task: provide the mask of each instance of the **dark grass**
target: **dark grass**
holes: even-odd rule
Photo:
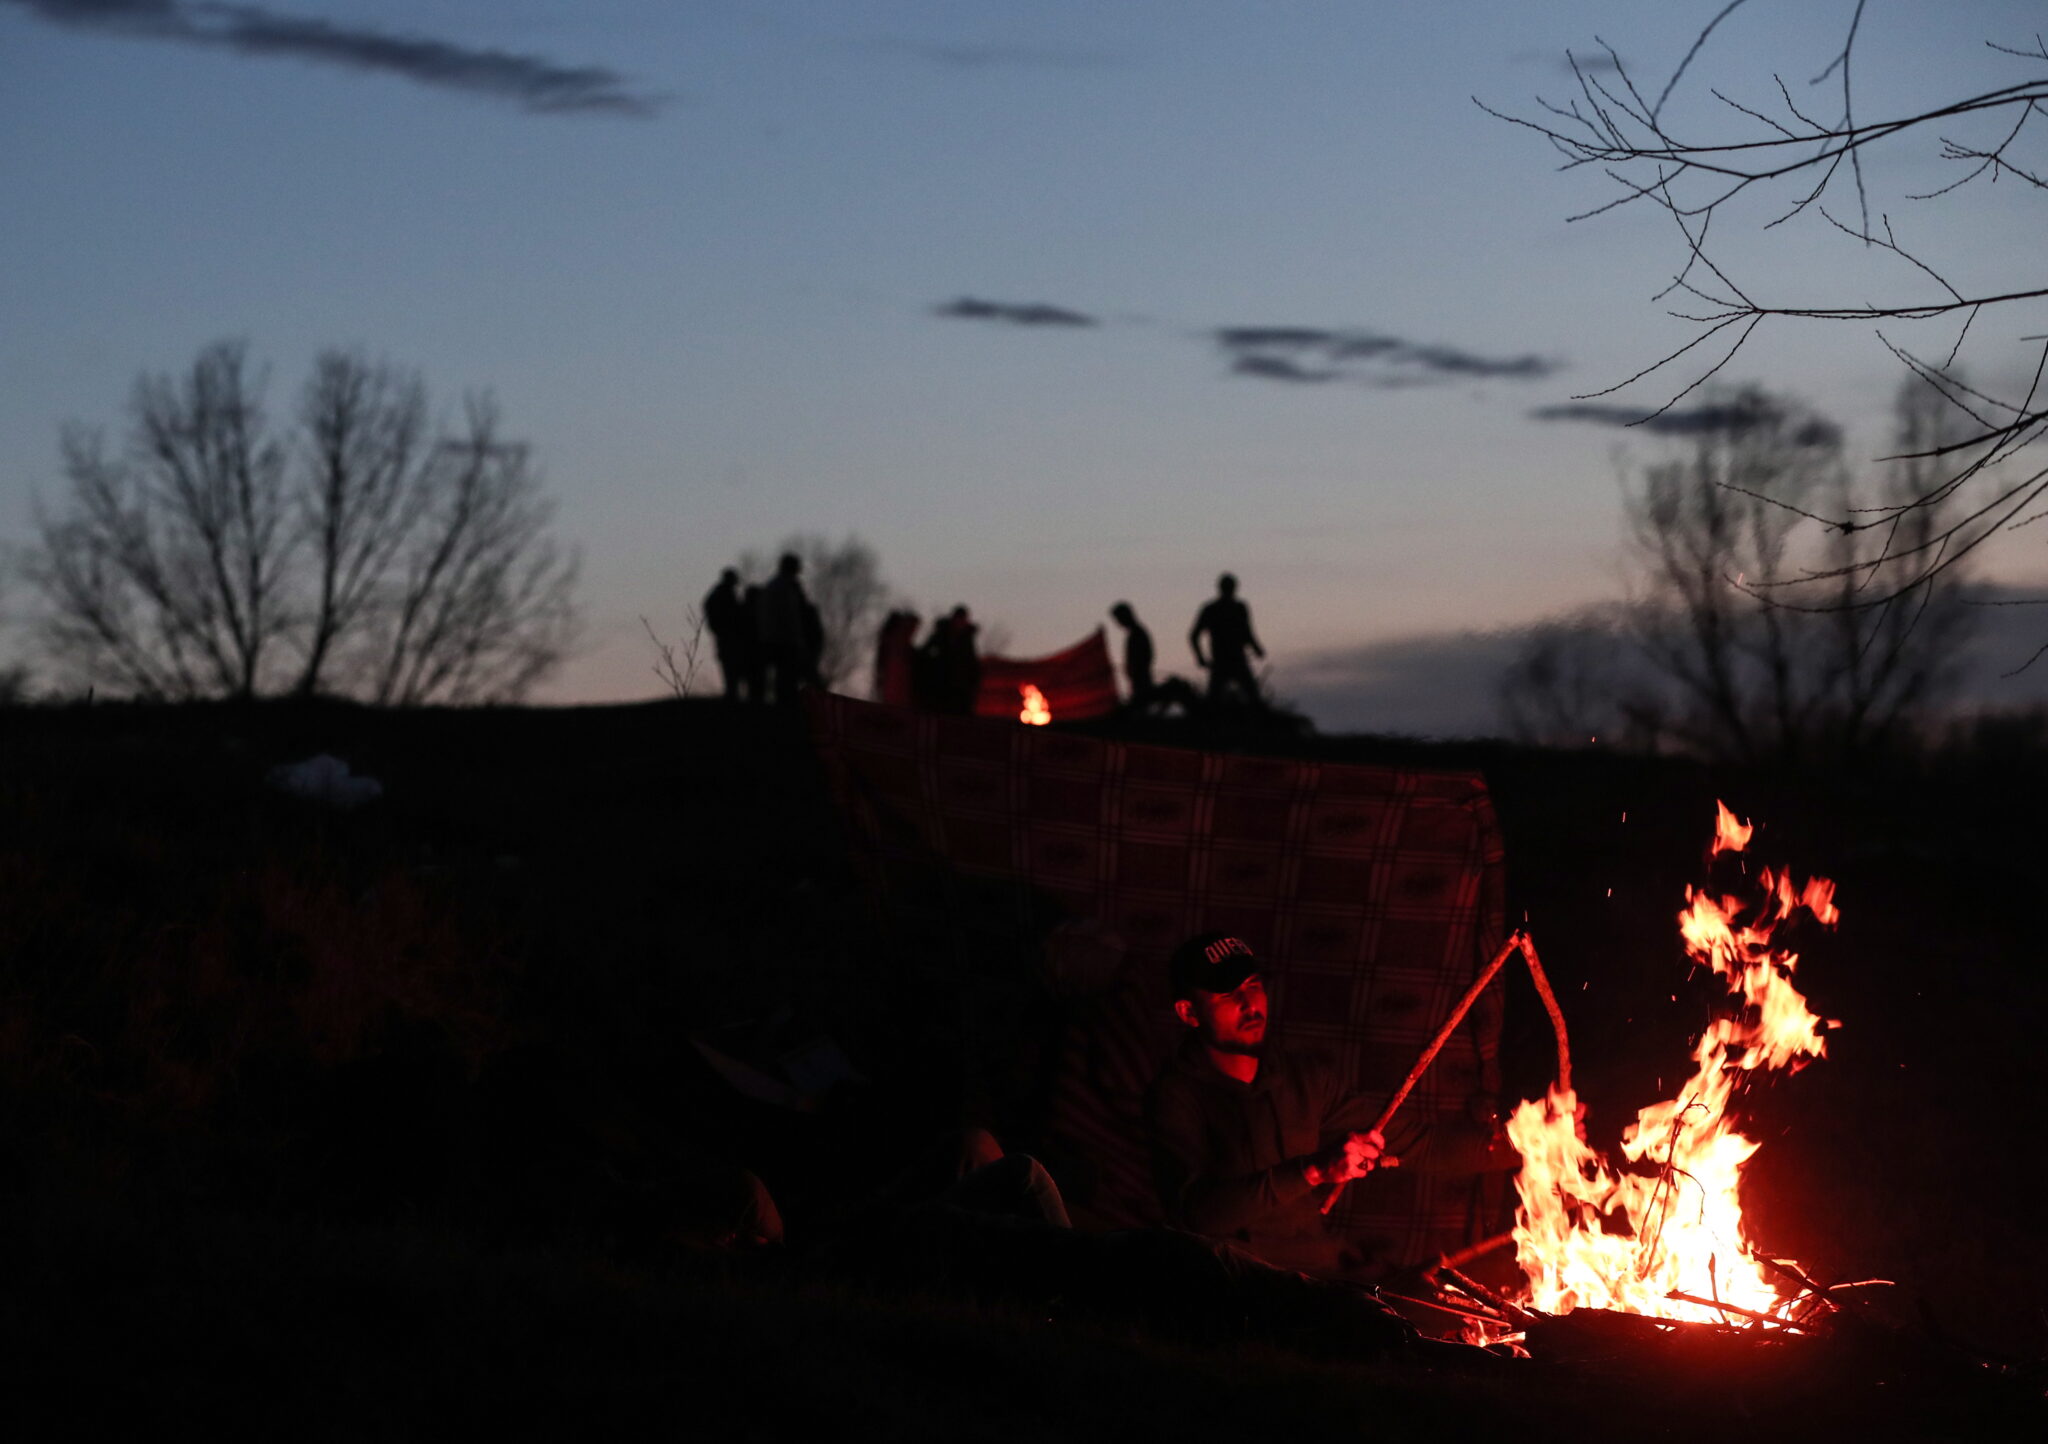
[[[1895,1374],[1911,1398],[1888,1407],[1869,1372],[1799,1378],[1451,1380],[1412,1366],[1315,1363],[1264,1345],[1197,1349],[1140,1328],[887,1290],[795,1264],[742,1267],[678,1251],[672,1225],[693,1157],[709,1153],[754,1166],[788,1205],[793,1237],[862,1176],[949,1122],[993,1122],[1028,1143],[1029,1095],[1050,1017],[1019,979],[950,994],[869,937],[821,779],[796,720],[692,703],[552,711],[382,713],[348,706],[0,711],[0,1183],[10,1357],[83,1435],[102,1416],[217,1411],[311,1438],[407,1435],[432,1416],[488,1415],[541,1432],[674,1426],[716,1437],[1095,1437],[1153,1429],[1216,1438],[1326,1432],[1535,1437],[1719,1437],[1784,1404],[1824,1436],[1969,1437],[2009,1400]],[[1944,1338],[2025,1361],[2048,1355],[2040,1046],[2044,992],[2035,915],[2048,768],[2038,747],[2008,738],[1877,774],[1721,773],[1667,759],[1164,730],[1149,740],[1485,770],[1508,840],[1512,913],[1534,927],[1573,1024],[1582,1087],[1608,1137],[1679,1070],[1713,992],[1686,974],[1673,926],[1686,882],[1696,880],[1716,795],[1765,823],[1754,852],[1839,879],[1843,929],[1809,938],[1802,977],[1819,1010],[1846,1021],[1825,1062],[1752,1096],[1760,1154],[1749,1207],[1765,1237],[1828,1276],[1900,1279],[1881,1316],[1945,1360]],[[739,1103],[687,1050],[688,1035],[800,1039],[827,1031],[872,1082],[825,1116],[797,1117]],[[269,766],[329,750],[387,785],[385,800],[345,816],[267,790]],[[1510,1009],[1509,1082],[1541,1087],[1549,1042],[1530,995],[1517,983]],[[968,1015],[1019,1035],[975,1061],[948,1054],[948,1034]]]

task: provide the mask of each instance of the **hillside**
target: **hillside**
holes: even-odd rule
[[[434,1351],[455,1378],[521,1377],[496,1397],[585,1416],[599,1397],[657,1416],[680,1387],[745,1384],[704,1416],[759,1423],[771,1397],[793,1412],[875,1409],[871,1433],[913,1434],[1043,1373],[1094,1399],[1110,1356],[1135,1384],[1110,1415],[1034,1406],[1005,1438],[1160,1411],[1215,1360],[1187,1345],[1078,1324],[1051,1340],[999,1306],[876,1298],[840,1278],[679,1250],[672,1207],[691,1158],[709,1153],[754,1167],[784,1204],[793,1239],[880,1160],[949,1125],[983,1122],[1028,1145],[1028,1068],[968,1068],[941,1044],[956,999],[913,986],[853,894],[830,801],[798,720],[693,702],[588,709],[388,713],[337,705],[0,711],[0,1029],[12,1336],[60,1377],[116,1350],[156,1360],[136,1380],[199,1404],[224,1392],[220,1359],[283,1389],[280,1420],[346,1376],[388,1401],[359,1419],[369,1433],[446,1394],[405,1366],[407,1351]],[[1824,1275],[1896,1278],[1899,1317],[1994,1354],[2048,1356],[2048,1248],[2032,1215],[2048,1177],[2026,1125],[2048,1102],[2035,1057],[2045,1013],[2030,906],[2048,764],[2035,752],[1957,755],[1887,780],[1721,774],[1680,761],[1377,739],[1196,736],[1155,723],[1143,740],[1483,770],[1508,840],[1510,916],[1534,929],[1571,1019],[1582,1093],[1610,1134],[1682,1061],[1711,997],[1686,971],[1673,918],[1699,868],[1717,796],[1761,822],[1757,853],[1840,883],[1841,930],[1809,938],[1801,978],[1817,1010],[1844,1023],[1825,1060],[1752,1102],[1766,1145],[1753,1174],[1750,1215],[1778,1248]],[[829,1111],[803,1115],[740,1099],[689,1046],[692,1036],[755,1050],[829,1039],[861,1077]],[[383,784],[380,800],[348,813],[287,797],[265,782],[271,767],[326,752]],[[1348,1409],[1345,1377],[1280,1354],[1256,1354],[1245,1387],[1284,1379],[1297,1427],[1328,1427]],[[1510,994],[1509,1081],[1530,1092],[1543,1085],[1548,1037],[1521,984]],[[1443,1386],[1379,1371],[1372,1388],[1439,1425]],[[802,1354],[858,1319],[873,1328],[820,1374]],[[1531,1402],[1481,1389],[1462,1421]],[[1048,1014],[1017,1017],[1019,1061]],[[679,1364],[679,1339],[726,1341]]]

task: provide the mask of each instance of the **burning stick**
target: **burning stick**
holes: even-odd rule
[[[1526,1327],[1532,1318],[1527,1312],[1453,1268],[1439,1264],[1439,1270],[1447,1275],[1452,1286],[1462,1293],[1496,1311],[1518,1327]]]
[[[1800,1325],[1772,1314],[1750,1309],[1715,1299],[1704,1298],[1673,1289],[1665,1294],[1666,1298],[1740,1316],[1784,1330],[1804,1333],[1809,1331]]]
[[[1440,1299],[1423,1299],[1395,1293],[1382,1289],[1379,1296],[1397,1303],[1436,1310],[1476,1322],[1490,1324],[1500,1327],[1509,1327],[1512,1321],[1505,1316],[1477,1306],[1463,1306],[1446,1302]]]
[[[1369,1131],[1382,1131],[1392,1119],[1476,1001],[1514,952],[1519,948],[1529,961],[1533,972],[1537,970],[1534,952],[1524,932],[1517,930],[1506,941],[1491,961],[1465,992],[1437,1033],[1424,1049]],[[1328,1215],[1341,1197],[1349,1180],[1340,1179],[1321,1205],[1321,1213]],[[1549,987],[1545,981],[1541,989],[1547,996]],[[1559,1022],[1561,1039],[1561,1015],[1553,1013]],[[1555,1010],[1553,999],[1550,1005]]]

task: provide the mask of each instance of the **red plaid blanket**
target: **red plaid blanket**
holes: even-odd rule
[[[1054,720],[1084,720],[1108,714],[1120,702],[1113,668],[1103,630],[1099,628],[1081,642],[1058,653],[1024,660],[989,654],[980,658],[981,669],[975,711],[980,716],[1019,721],[1025,685],[1037,686]]]
[[[1080,1220],[1111,1227],[1156,1219],[1141,1099],[1177,1034],[1166,998],[1164,957],[1178,941],[1205,927],[1244,936],[1269,961],[1276,1019],[1288,1035],[1347,1057],[1363,1095],[1387,1097],[1504,935],[1502,849],[1490,799],[1480,775],[1226,755],[1117,743],[1048,728],[924,715],[833,696],[813,702],[812,727],[855,841],[855,863],[886,923],[924,955],[977,976],[1034,974],[1066,999],[1068,1024],[1041,1140]],[[1471,1178],[1392,1170],[1346,1193],[1335,1220],[1382,1262],[1420,1263],[1491,1231],[1499,1194]],[[1489,990],[1406,1104],[1396,1132],[1466,1112],[1472,1094],[1494,1091],[1501,1011],[1498,990]]]

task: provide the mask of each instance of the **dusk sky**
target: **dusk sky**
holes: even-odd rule
[[[1575,90],[1563,56],[1610,42],[1645,84],[1660,85],[1721,4],[1187,0],[814,0],[301,0],[253,6],[174,0],[0,0],[0,539],[30,540],[33,496],[59,498],[58,427],[72,419],[116,426],[137,371],[183,367],[207,341],[238,336],[272,366],[271,407],[286,412],[315,352],[339,344],[422,369],[440,406],[490,388],[511,434],[532,441],[584,567],[585,645],[543,699],[586,702],[658,695],[641,615],[672,637],[724,564],[800,530],[866,538],[894,588],[926,614],[962,601],[1024,656],[1071,644],[1126,598],[1152,626],[1168,669],[1193,671],[1182,637],[1220,569],[1235,571],[1274,659],[1273,682],[1329,725],[1446,732],[1485,730],[1484,678],[1507,630],[1622,590],[1617,446],[1653,456],[1654,437],[1530,414],[1621,380],[1693,334],[1653,300],[1675,266],[1671,224],[1646,209],[1566,223],[1612,190],[1473,102],[1523,114]],[[2039,0],[1877,3],[1856,42],[1859,105],[1869,117],[2038,75],[1983,42],[2033,43]],[[1948,181],[1930,135],[1872,174],[1898,224],[1969,277],[2039,269],[2041,203],[2014,184],[1916,204],[1895,198]],[[1764,331],[1727,374],[1790,389],[1849,427],[1852,458],[1878,456],[1899,366],[1866,329]],[[1835,54],[1854,4],[1754,2],[1694,62],[1699,80],[1763,105],[1776,69],[1799,95]],[[1846,285],[1867,258],[1817,221],[1731,242],[1767,289]],[[1973,376],[1996,385],[2048,323],[2000,317]],[[2016,585],[2048,575],[2033,532],[1991,551],[1990,575]],[[1651,409],[1674,388],[1653,379],[1609,400]],[[1899,289],[1897,261],[1868,275]],[[2048,697],[2048,670],[2018,685]]]

